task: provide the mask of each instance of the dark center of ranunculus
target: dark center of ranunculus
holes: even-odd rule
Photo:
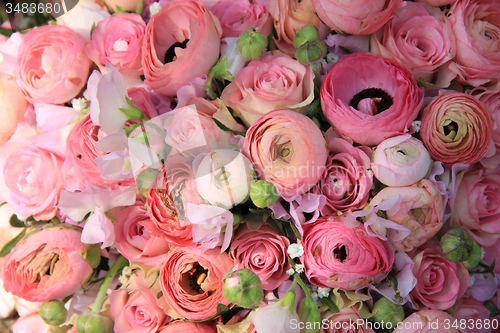
[[[456,122],[452,121],[447,125],[442,127],[445,135],[448,136],[451,134],[452,134],[452,139],[454,138],[458,130],[458,125]]]
[[[346,248],[343,244],[342,246],[335,248],[333,252],[334,252],[334,254],[335,258],[341,262],[343,262],[347,257],[347,253]]]
[[[194,266],[187,274],[189,274],[188,280],[191,287],[194,291],[201,294],[205,292],[204,291],[201,287],[201,285],[205,280],[207,276],[208,270],[203,268],[202,266],[197,263]]]
[[[350,102],[350,106],[358,110],[358,105],[360,101],[367,99],[371,99],[375,104],[377,109],[375,113],[379,113],[384,111],[391,107],[393,103],[393,99],[388,93],[383,90],[379,88],[367,88],[358,93],[354,96]]]
[[[175,48],[178,47],[182,48],[186,48],[187,44],[189,41],[189,39],[187,39],[182,42],[177,42],[171,45],[167,50],[165,54],[164,64],[171,62],[174,58],[176,56],[175,52]]]

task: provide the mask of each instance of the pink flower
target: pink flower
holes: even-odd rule
[[[18,123],[22,121],[23,116],[27,108],[28,104],[24,96],[21,92],[17,84],[15,77],[0,72],[0,105],[2,105],[2,121],[0,124],[0,146],[4,144],[11,136],[15,131]]]
[[[38,102],[43,103],[61,104],[69,101],[79,93],[86,84],[91,62],[85,54],[85,44],[82,38],[74,31],[64,26],[46,25],[29,30],[20,47],[18,59],[17,78],[20,89],[30,103]]]
[[[387,242],[367,235],[364,227],[357,227],[353,229],[346,227],[343,222],[344,217],[331,217],[327,219],[318,219],[316,222],[304,225],[304,234],[302,242],[305,254],[300,258],[305,267],[305,273],[310,282],[318,287],[339,288],[350,290],[357,290],[383,280],[391,269],[395,258],[394,251]]]
[[[282,108],[287,108],[303,114],[307,111],[314,98],[314,75],[311,68],[279,53],[275,55],[268,53],[259,59],[251,62],[236,75],[235,80],[226,87],[221,96],[221,100],[234,111],[234,115],[242,119],[246,126],[251,126],[262,116],[271,111]]]
[[[89,247],[80,241],[81,232],[70,229],[61,228],[59,229],[45,229],[36,232],[17,245],[6,258],[4,282],[4,289],[29,301],[40,302],[63,298],[72,294],[82,287],[83,283],[90,277],[93,271],[91,265],[82,257]]]
[[[250,127],[245,138],[244,153],[252,162],[259,178],[270,182],[274,184],[279,194],[286,198],[292,197],[306,192],[314,186],[321,178],[326,163],[327,153],[325,141],[321,132],[315,123],[308,117],[290,110],[276,110],[266,114]]]
[[[455,320],[449,313],[443,311],[432,309],[424,309],[410,315],[402,322],[399,327],[394,330],[393,333],[432,333],[436,332],[459,333],[464,333],[460,330],[451,327]]]
[[[180,332],[201,333],[217,333],[216,328],[212,325],[208,323],[196,323],[185,321],[175,321],[168,324],[161,329],[160,329],[159,333],[176,333]]]
[[[415,277],[417,277],[417,284],[411,293],[413,299],[427,307],[433,309],[446,310],[455,304],[457,300],[463,296],[467,288],[469,281],[469,273],[461,263],[455,263],[451,262],[446,259],[438,246],[434,245],[423,245],[414,255],[412,258],[415,264],[413,271]]]
[[[490,319],[490,313],[488,309],[483,303],[469,298],[469,299],[464,298],[459,302],[457,307],[455,311],[454,318],[459,321],[466,320],[468,324],[472,322],[476,323],[483,322]],[[480,329],[478,325],[471,325],[467,327],[467,333],[488,333],[492,332],[491,327],[487,329],[482,327]]]
[[[218,20],[205,6],[201,1],[190,0],[169,1],[157,14],[152,17],[147,26],[143,45],[142,58],[142,64],[147,84],[156,91],[167,96],[175,96],[178,89],[196,77],[208,74],[211,68],[219,59],[221,28]],[[175,24],[165,24],[165,22],[175,22]]]
[[[388,138],[408,132],[411,122],[416,119],[423,101],[423,89],[418,87],[413,75],[406,68],[395,61],[364,52],[357,52],[342,57],[330,70],[324,80],[321,87],[321,102],[324,114],[332,126],[343,135],[351,138],[356,142],[365,145],[376,145]]]
[[[22,316],[16,320],[15,324],[12,327],[12,333],[50,333],[52,330],[52,326],[45,323],[37,311],[27,315]]]
[[[364,320],[354,306],[342,308],[339,312],[335,313],[329,310],[322,313],[322,323],[326,323],[323,328],[320,329],[319,333],[339,333],[343,332],[356,333],[375,333],[371,328],[365,325],[359,325],[359,321],[364,321]]]

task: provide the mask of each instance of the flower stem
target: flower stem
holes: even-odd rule
[[[307,298],[314,300],[311,295],[308,288],[307,287],[303,281],[300,277],[300,274],[296,273],[294,275],[294,283],[298,283],[300,287],[301,287],[305,294]]]
[[[121,255],[120,255],[116,261],[114,262],[103,281],[99,288],[98,294],[94,303],[92,311],[94,313],[99,314],[106,295],[108,289],[113,279],[118,272],[124,265],[127,259]]]

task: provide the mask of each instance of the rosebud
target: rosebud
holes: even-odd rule
[[[462,262],[462,263],[466,269],[471,269],[477,266],[483,258],[484,254],[484,252],[480,246],[476,243],[473,248],[472,252],[468,259]]]
[[[114,323],[112,319],[104,315],[91,312],[87,312],[80,315],[77,320],[76,326],[79,333],[109,333],[113,330]]]
[[[224,295],[227,300],[244,308],[250,308],[255,309],[259,307],[264,295],[261,281],[257,274],[253,273],[248,267],[231,273],[228,277],[224,279]]]
[[[293,41],[294,48],[298,48],[308,42],[313,42],[319,39],[319,33],[316,27],[312,24],[307,24],[300,30],[295,33],[295,37]]]
[[[448,231],[441,239],[440,243],[442,252],[449,261],[454,262],[461,262],[467,260],[471,254],[475,245],[477,244],[470,234],[463,228],[456,228]]]
[[[67,310],[64,305],[64,303],[58,300],[51,301],[47,301],[42,303],[39,313],[44,322],[49,325],[58,326],[62,324],[66,321],[68,311]]]
[[[304,64],[309,64],[321,59],[325,57],[327,50],[326,46],[323,42],[319,41],[315,41],[313,42],[308,42],[299,47],[296,51],[296,59]]]
[[[398,323],[402,321],[405,317],[404,311],[403,307],[392,302],[388,298],[383,297],[375,303],[373,310],[375,314],[372,318],[375,322],[381,322],[390,323],[393,325],[390,327],[396,327]]]
[[[272,183],[262,180],[251,184],[250,197],[252,201],[257,207],[261,208],[265,208],[270,206],[277,200],[279,196],[275,187]]]
[[[241,34],[237,41],[237,45],[240,52],[243,57],[247,60],[252,60],[259,59],[267,47],[268,42],[266,37],[262,33],[258,32],[253,28],[251,28]]]

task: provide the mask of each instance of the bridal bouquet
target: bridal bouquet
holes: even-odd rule
[[[500,254],[500,4],[497,0],[204,0],[89,0],[54,19],[40,1],[46,12],[32,14],[30,7],[7,7],[16,17],[3,25],[0,47],[0,218],[0,317],[7,318],[17,311],[13,332],[145,333],[418,332],[500,332],[500,269],[495,260]]]

